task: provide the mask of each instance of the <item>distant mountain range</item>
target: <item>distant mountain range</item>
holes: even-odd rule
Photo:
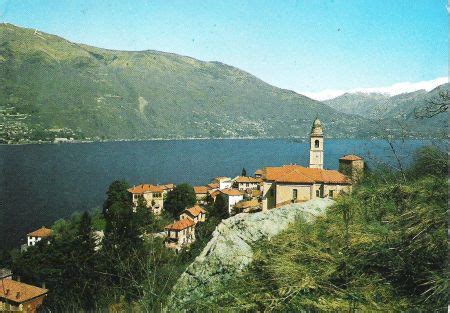
[[[396,101],[381,95],[346,95],[322,103],[291,91],[275,87],[242,70],[217,62],[204,62],[185,56],[155,51],[142,51],[136,52],[108,50],[70,42],[60,37],[8,24],[0,24],[0,142],[11,143],[41,140],[50,141],[56,137],[80,139],[132,139],[210,137],[218,138],[241,137],[304,137],[308,135],[313,118],[319,116],[326,128],[326,134],[331,137],[371,137],[380,135],[388,124],[390,129],[398,129],[395,118],[404,112],[410,112],[413,105],[422,105],[427,93],[420,91],[409,100],[403,98]],[[424,127],[416,127],[411,136],[428,136],[442,126],[431,123]],[[384,104],[394,111],[390,117],[382,108]],[[377,119],[379,110],[385,124],[381,127]],[[402,118],[414,127],[418,125],[416,121]]]

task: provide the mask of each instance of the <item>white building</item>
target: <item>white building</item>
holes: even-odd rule
[[[52,234],[52,230],[45,227],[41,227],[41,228],[32,232],[28,234],[27,235],[27,246],[33,246],[38,242],[45,238],[47,238],[51,236]]]
[[[244,196],[242,191],[235,189],[225,189],[220,191],[224,196],[226,200],[228,211],[229,215],[232,215],[232,209],[235,204],[243,200]]]
[[[256,190],[260,188],[260,185],[263,179],[250,177],[242,176],[238,176],[233,179],[233,186],[238,189],[241,190]]]
[[[228,177],[217,177],[214,179],[214,183],[218,183],[219,185],[219,190],[222,190],[231,188],[233,184],[233,181]]]

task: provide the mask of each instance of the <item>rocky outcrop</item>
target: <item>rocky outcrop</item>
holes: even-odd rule
[[[221,287],[232,277],[243,270],[253,261],[253,248],[258,241],[271,238],[287,228],[288,224],[299,218],[310,220],[324,212],[325,208],[331,205],[334,201],[327,199],[316,199],[300,204],[290,204],[277,209],[251,214],[242,213],[225,220],[216,228],[210,241],[201,253],[180,277],[175,286],[169,299],[167,311],[181,311],[185,308],[200,302],[205,303],[209,297],[214,297],[217,291]]]

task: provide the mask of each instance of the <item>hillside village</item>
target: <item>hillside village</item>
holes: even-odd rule
[[[352,184],[360,179],[364,169],[364,160],[356,155],[345,155],[339,159],[339,170],[324,169],[324,155],[325,151],[324,132],[320,121],[317,117],[313,123],[310,135],[310,152],[309,167],[305,167],[295,164],[290,164],[279,166],[270,166],[256,170],[253,176],[248,176],[244,170],[241,176],[233,177],[215,177],[207,186],[193,186],[197,203],[191,207],[187,207],[173,223],[165,226],[163,232],[155,235],[165,237],[164,243],[167,248],[178,252],[187,248],[196,241],[196,226],[206,221],[208,217],[208,213],[205,208],[206,202],[215,202],[219,196],[225,201],[226,216],[232,216],[241,213],[250,213],[275,209],[287,204],[304,202],[316,198],[335,198],[341,193],[349,193],[352,189]],[[40,288],[22,283],[11,279],[12,274],[2,278],[2,284],[9,286],[5,290],[0,289],[0,308],[35,310],[42,302],[48,292],[44,287]],[[139,184],[128,189],[133,204],[134,212],[142,199],[151,214],[159,217],[165,210],[165,200],[168,194],[177,187],[173,184],[163,184],[159,185],[145,184]],[[27,244],[22,246],[22,251],[52,236],[52,230],[44,227],[27,234]],[[96,231],[97,245],[101,246],[103,231]],[[33,294],[32,302],[26,295]],[[11,298],[12,293],[17,296]]]

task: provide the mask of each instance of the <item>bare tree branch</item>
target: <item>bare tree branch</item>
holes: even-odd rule
[[[447,91],[443,91],[439,93],[439,98],[437,99],[428,101],[428,105],[425,108],[419,109],[416,108],[414,111],[415,118],[420,119],[426,118],[430,118],[437,115],[442,113],[447,112],[449,104],[450,104],[450,95]]]

